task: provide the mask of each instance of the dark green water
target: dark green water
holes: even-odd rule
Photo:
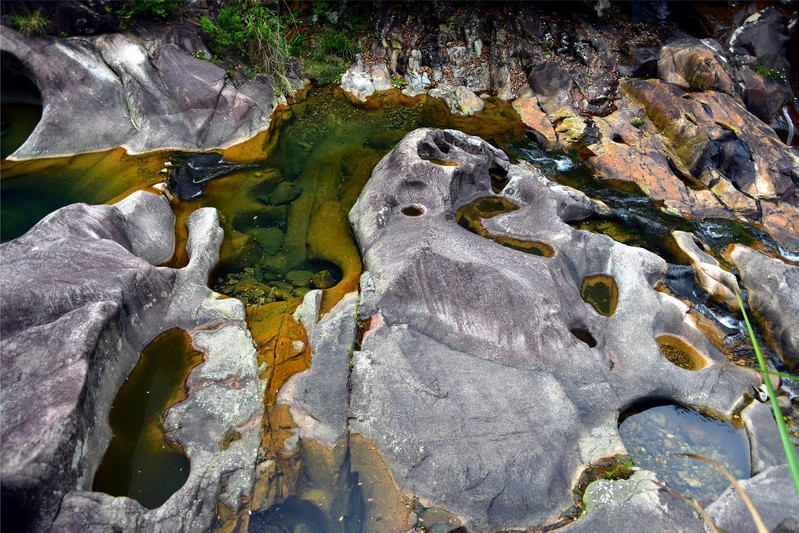
[[[156,337],[143,351],[139,362],[120,390],[113,404],[109,419],[114,436],[95,477],[92,489],[115,496],[128,496],[150,509],[159,507],[184,484],[189,474],[189,461],[179,448],[166,441],[160,426],[163,413],[181,391],[190,370],[202,360],[202,354],[193,350],[188,336],[183,330],[171,329]]]
[[[25,104],[1,104],[0,109],[0,159],[4,159],[10,155],[20,147],[34,129],[41,117],[42,111],[41,105]]]

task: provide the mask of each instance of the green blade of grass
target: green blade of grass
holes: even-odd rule
[[[768,377],[769,372],[765,365],[765,361],[759,348],[753,329],[749,320],[739,293],[736,288],[736,297],[744,318],[758,361],[763,379],[766,386],[785,453],[797,497],[799,497],[799,464],[783,418],[781,410],[777,401],[775,392]]]

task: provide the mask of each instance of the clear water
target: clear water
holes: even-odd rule
[[[724,421],[678,405],[669,404],[656,406],[623,415],[619,428],[619,433],[635,465],[656,472],[661,480],[672,490],[688,498],[695,498],[701,505],[706,506],[718,498],[729,485],[728,480],[713,466],[705,462],[677,454],[692,453],[711,459],[722,465],[737,479],[751,477],[749,445],[745,430]]]

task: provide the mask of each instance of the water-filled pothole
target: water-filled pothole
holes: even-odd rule
[[[689,370],[699,370],[707,366],[707,360],[692,346],[681,338],[671,335],[659,335],[656,340],[663,354],[670,362],[679,367]]]
[[[424,157],[426,158],[421,158],[424,160],[440,166],[458,166],[458,162],[447,160],[429,157]]]
[[[710,464],[677,454],[690,453],[712,459],[727,468],[736,479],[751,477],[749,443],[744,429],[722,420],[679,405],[671,404],[650,405],[630,409],[620,417],[619,433],[635,465],[656,472],[668,487],[681,495],[696,499],[703,507],[717,499],[729,484],[726,478]]]
[[[542,257],[552,257],[555,252],[551,245],[538,241],[521,239],[507,235],[492,235],[483,224],[483,220],[519,209],[518,205],[502,197],[487,196],[478,198],[456,210],[455,219],[460,226],[478,235],[489,239],[507,248]]]
[[[10,155],[22,145],[33,131],[41,118],[43,109],[40,91],[22,62],[10,53],[3,51],[0,55],[0,159],[4,159]]]
[[[500,235],[493,238],[494,242],[508,248],[530,254],[543,257],[553,257],[555,252],[553,247],[543,242],[530,240],[523,240],[508,236]]]
[[[612,316],[615,312],[618,301],[618,287],[613,277],[608,275],[598,274],[599,275],[586,276],[583,280],[581,288],[581,297],[585,302],[590,304],[601,315],[608,317]]]
[[[510,181],[507,175],[507,171],[499,167],[490,169],[489,173],[491,180],[492,188],[493,192],[497,194],[501,193]]]
[[[182,487],[189,475],[189,461],[179,447],[165,439],[161,426],[163,414],[167,407],[181,401],[185,396],[184,384],[191,370],[203,360],[203,354],[193,350],[187,333],[179,329],[171,329],[159,335],[142,352],[139,362],[119,391],[111,409],[109,421],[114,436],[95,476],[92,490],[116,496],[127,496],[136,500],[149,510],[159,507],[173,494]]]

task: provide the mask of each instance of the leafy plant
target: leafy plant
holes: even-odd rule
[[[788,79],[787,73],[785,69],[779,68],[770,68],[764,64],[760,64],[755,67],[755,71],[759,74],[764,78],[771,81],[787,81]]]
[[[337,63],[333,63],[311,59],[306,59],[304,62],[305,71],[307,76],[318,84],[323,85],[337,83],[340,81],[342,74],[346,71],[346,67]]]
[[[355,56],[356,51],[351,42],[351,38],[345,32],[329,29],[322,37],[319,42],[319,52],[323,55],[331,54],[346,59],[350,59]]]
[[[40,8],[32,12],[27,11],[23,14],[17,13],[12,13],[11,18],[13,22],[18,28],[21,33],[26,36],[37,35],[45,35],[50,22],[49,18],[44,15]]]
[[[391,81],[393,87],[397,89],[404,87],[407,83],[405,79],[403,77],[394,75],[396,76],[392,76]]]
[[[635,117],[630,120],[630,124],[635,127],[637,128],[641,128],[645,123],[645,121],[639,117]]]
[[[736,297],[744,319],[747,326],[747,329],[755,351],[764,383],[766,387],[773,412],[785,453],[795,490],[799,497],[799,464],[779,405],[777,401],[776,395],[768,375],[769,372],[766,367],[765,361],[758,345],[753,329],[749,320],[739,293],[736,288]]]
[[[211,39],[209,46],[217,56],[234,56],[247,60],[256,70],[272,76],[276,83],[286,90],[291,90],[286,76],[290,63],[290,47],[292,35],[274,11],[260,4],[250,4],[243,0],[238,0],[220,10],[215,21],[203,16],[201,21],[205,32]]]
[[[165,20],[171,17],[183,5],[183,0],[125,0],[124,4],[120,11],[120,27],[125,28],[130,19],[135,17],[141,18]]]

